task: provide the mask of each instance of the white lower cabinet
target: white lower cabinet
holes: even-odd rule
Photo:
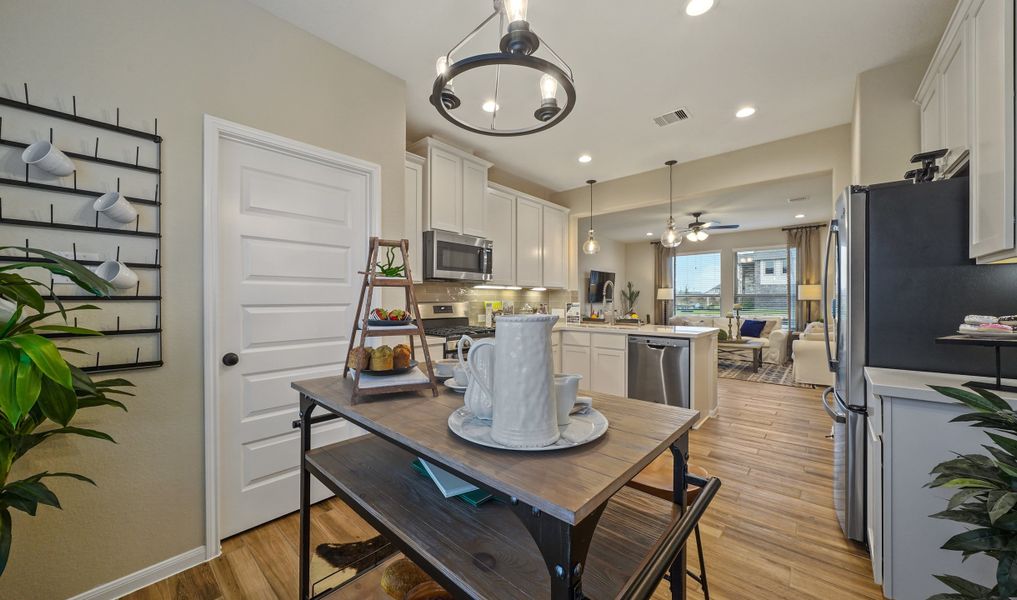
[[[443,358],[445,342],[444,338],[434,337],[426,337],[428,351],[432,361],[437,361]],[[417,338],[414,341],[414,360],[423,363],[425,359],[423,349],[419,344]]]
[[[589,346],[575,346],[563,344],[561,350],[561,370],[563,373],[580,375],[582,379],[579,383],[579,389],[590,389],[590,359],[591,351]]]
[[[593,348],[591,352],[591,390],[600,393],[621,396],[626,396],[625,382],[626,358],[625,350],[602,348]],[[624,339],[625,336],[617,336]]]
[[[566,331],[561,333],[562,337],[561,353],[562,357],[561,372],[581,375],[580,389],[611,395],[626,396],[626,346],[627,336],[623,334],[594,334],[579,332]]]

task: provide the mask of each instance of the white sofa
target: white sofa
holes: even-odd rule
[[[772,329],[766,337],[754,338],[745,337],[745,339],[762,342],[763,346],[762,358],[764,363],[783,364],[787,359],[787,338],[788,332],[785,326],[783,318],[779,316],[753,317],[742,316],[742,322],[750,318],[754,320],[771,321],[775,322]],[[678,315],[669,319],[669,324],[708,327],[715,327],[727,332],[728,328],[728,319],[724,317],[710,317]],[[735,326],[732,319],[732,332],[736,336]],[[751,354],[746,353],[746,360],[751,360]]]
[[[814,322],[808,324],[798,340],[794,341],[792,345],[793,367],[793,378],[795,383],[822,386],[831,386],[834,382],[834,374],[830,372],[826,348],[827,338],[822,322]]]

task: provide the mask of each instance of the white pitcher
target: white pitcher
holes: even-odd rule
[[[457,345],[457,352],[460,365],[466,370],[469,380],[464,400],[466,408],[478,418],[487,421],[491,421],[493,410],[493,396],[492,392],[494,381],[495,341],[491,339],[475,340],[464,334]],[[464,359],[463,352],[464,342],[469,342],[469,361]]]
[[[555,443],[560,437],[557,421],[557,410],[553,381],[553,358],[551,344],[551,330],[559,317],[552,315],[504,315],[497,319],[494,370],[492,440],[505,446],[523,448],[548,446]]]

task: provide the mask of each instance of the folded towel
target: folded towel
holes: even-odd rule
[[[989,324],[993,324],[998,322],[998,318],[993,316],[981,315],[967,315],[964,320],[964,324],[974,325]]]

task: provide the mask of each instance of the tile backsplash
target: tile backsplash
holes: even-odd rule
[[[414,285],[414,291],[418,302],[468,302],[470,319],[472,324],[481,324],[484,319],[484,301],[500,301],[513,303],[515,312],[523,312],[528,304],[534,310],[541,304],[547,305],[548,309],[565,309],[566,303],[577,301],[578,292],[566,290],[550,290],[542,292],[527,290],[504,290],[476,289],[468,285],[452,283],[430,282]]]

